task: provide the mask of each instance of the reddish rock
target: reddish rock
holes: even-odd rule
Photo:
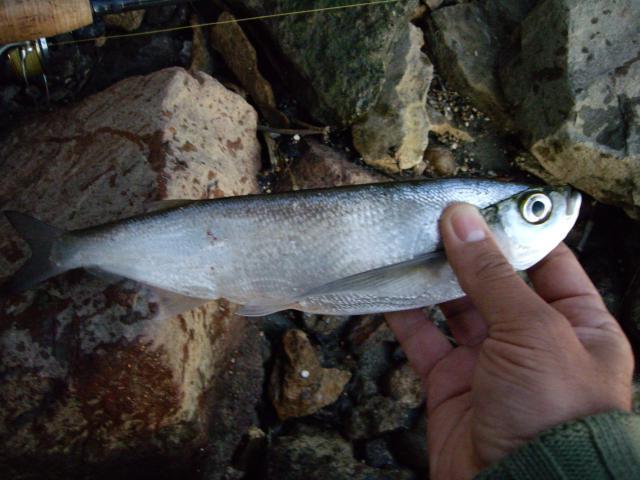
[[[391,178],[376,172],[369,168],[358,165],[350,161],[344,153],[308,138],[309,149],[301,158],[294,162],[290,169],[284,173],[276,186],[276,190],[282,192],[301,189],[324,188],[351,185],[383,182],[392,180]]]
[[[210,451],[209,441],[222,436],[229,445],[218,443],[214,448],[229,459],[244,430],[251,425],[254,405],[261,389],[262,373],[258,331],[233,314],[234,306],[215,301],[169,317],[153,290],[130,281],[102,280],[77,270],[52,279],[31,291],[0,301],[0,478],[112,477],[137,478],[177,475],[194,470],[198,451]],[[79,228],[142,213],[148,200],[198,198],[257,193],[255,177],[259,167],[259,148],[255,134],[257,114],[246,102],[207,75],[172,68],[144,77],[132,77],[68,110],[41,117],[10,133],[0,144],[0,208],[23,211],[62,228]],[[3,218],[0,222],[0,277],[11,275],[28,255],[28,249]],[[226,411],[227,423],[215,421],[214,412]],[[233,408],[223,406],[231,393]]]
[[[309,415],[330,404],[337,400],[351,376],[350,372],[332,368],[322,368],[316,352],[305,333],[299,330],[289,330],[283,337],[284,355],[276,362],[271,376],[269,392],[273,404],[280,418],[284,419]]]

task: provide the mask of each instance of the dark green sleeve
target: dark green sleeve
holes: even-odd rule
[[[479,474],[475,480],[531,480],[536,479],[589,480],[610,479],[623,480],[640,479],[640,416],[619,412],[610,412],[589,417],[559,426],[547,431],[497,464]]]

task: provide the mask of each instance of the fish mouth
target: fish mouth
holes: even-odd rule
[[[581,205],[582,195],[577,191],[569,188],[566,207],[566,212],[567,216],[575,216],[579,211]]]

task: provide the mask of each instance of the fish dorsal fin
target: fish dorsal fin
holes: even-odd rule
[[[413,269],[420,267],[424,268],[428,264],[445,260],[447,259],[443,250],[422,254],[415,257],[409,260],[381,267],[342,278],[312,289],[303,294],[300,299],[317,296],[342,293],[346,291],[361,290],[379,288],[390,283],[395,283]]]

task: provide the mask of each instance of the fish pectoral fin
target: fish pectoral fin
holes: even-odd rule
[[[416,268],[423,268],[429,265],[447,260],[443,249],[433,252],[419,255],[409,260],[381,267],[342,278],[312,289],[306,292],[300,297],[300,301],[306,298],[316,296],[342,293],[347,291],[360,290],[366,290],[378,288],[394,283],[396,283]]]
[[[282,304],[280,305],[251,305],[249,304],[241,306],[236,312],[236,315],[250,317],[257,317],[269,315],[280,311],[289,309],[294,307],[295,303]]]

